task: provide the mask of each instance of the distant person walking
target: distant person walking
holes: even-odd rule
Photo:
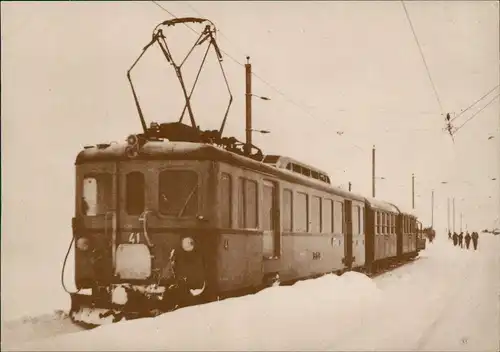
[[[453,245],[456,246],[458,242],[458,236],[456,232],[454,232],[453,237]]]
[[[458,237],[459,245],[462,249],[463,247],[463,233],[462,231]]]
[[[472,236],[472,240],[474,248],[474,250],[476,250],[478,245],[478,237],[479,237],[477,232],[473,232]]]
[[[469,249],[470,244],[471,240],[471,236],[467,231],[465,238],[464,237],[465,241],[465,244],[467,249]]]

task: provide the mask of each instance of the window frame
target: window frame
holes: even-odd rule
[[[233,215],[234,198],[233,191],[233,178],[231,173],[222,171],[220,175],[219,188],[218,195],[221,209],[220,213],[220,226],[223,228],[234,228]],[[229,186],[229,194],[227,198],[227,196],[223,197],[222,191],[224,190],[222,186],[224,176],[227,177],[228,182]],[[224,218],[226,213],[222,210],[224,206],[224,202],[227,202],[229,200],[229,204],[227,209],[227,218]]]
[[[196,216],[200,210],[200,208],[202,205],[200,201],[201,193],[201,178],[199,174],[196,170],[185,168],[180,169],[174,168],[165,168],[158,171],[157,177],[158,183],[158,187],[156,191],[157,195],[158,207],[158,214],[164,218],[177,217],[177,215],[166,213],[162,211],[161,201],[162,179],[162,174],[167,173],[179,173],[181,172],[190,173],[196,176],[196,185],[197,187],[194,193],[196,194],[196,208],[194,214],[186,215],[186,211],[178,218],[191,218]]]
[[[283,215],[282,222],[282,231],[285,232],[293,232],[294,226],[294,203],[293,190],[289,188],[283,188],[282,193],[282,211],[281,211]],[[286,226],[286,222],[285,217],[286,213],[285,208],[286,210],[285,199],[285,193],[289,193],[290,197],[289,212],[290,217],[289,215],[290,225],[288,229]]]
[[[128,216],[135,216],[143,214],[146,209],[146,176],[143,172],[136,170],[127,172],[124,176],[125,176],[125,204],[124,208],[125,212]],[[130,183],[129,178],[133,175],[140,175],[142,182],[142,209],[139,213],[135,213],[130,212],[130,192],[129,194],[130,188]],[[138,185],[133,185],[136,186]]]

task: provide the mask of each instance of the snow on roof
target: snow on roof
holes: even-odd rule
[[[398,213],[400,212],[399,207],[398,207],[391,203],[381,200],[369,197],[365,197],[366,200],[370,205],[373,208],[389,212]]]

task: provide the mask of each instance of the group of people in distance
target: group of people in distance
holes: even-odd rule
[[[455,233],[448,232],[448,238],[453,241],[453,245],[455,246],[459,245],[462,249],[464,246],[464,241],[465,243],[466,249],[469,249],[471,241],[472,239],[474,250],[477,250],[479,236],[477,232],[472,232],[471,236],[467,230],[465,237],[461,231],[460,234]]]

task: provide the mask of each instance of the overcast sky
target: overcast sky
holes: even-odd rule
[[[218,38],[221,49],[243,64],[250,54],[254,72],[282,92],[286,98],[257,78],[253,77],[253,93],[269,97],[270,101],[254,99],[254,128],[271,130],[271,134],[253,136],[265,153],[288,155],[328,171],[334,182],[345,187],[350,180],[354,191],[367,195],[371,194],[371,147],[377,145],[377,175],[386,179],[377,181],[377,196],[411,209],[411,173],[416,175],[416,209],[426,225],[431,223],[431,190],[435,189],[435,227],[446,228],[446,202],[448,196],[456,196],[457,226],[461,210],[470,229],[491,227],[500,212],[499,161],[499,99],[487,107],[456,134],[455,144],[444,130],[444,118],[433,91],[401,2],[280,2],[159,2],[176,16],[202,16],[212,20],[220,31]],[[52,2],[24,3],[2,2],[2,251],[27,243],[37,247],[33,239],[42,237],[64,248],[71,235],[70,221],[74,210],[74,158],[84,145],[123,139],[130,133],[140,132],[140,125],[125,73],[150,38],[155,25],[171,16],[151,2]],[[410,1],[407,7],[445,112],[458,113],[499,83],[499,9],[496,1]],[[172,108],[177,103],[178,84],[158,51],[152,51],[135,75],[149,120],[174,121],[180,113]],[[196,115],[202,127],[218,128],[227,96],[212,56],[212,61],[196,96]],[[244,68],[225,55],[223,61],[235,100],[230,113],[226,133],[244,139]],[[171,31],[180,43],[193,43],[196,35],[180,25]],[[458,126],[500,92],[497,88],[490,96],[456,120]]]

